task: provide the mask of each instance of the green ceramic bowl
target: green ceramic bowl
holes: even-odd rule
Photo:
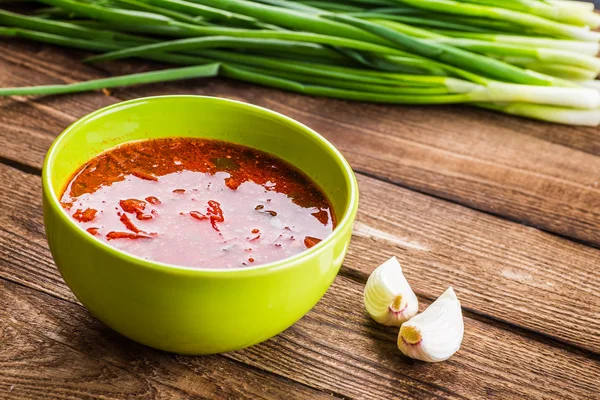
[[[52,255],[65,281],[84,306],[100,320],[118,332],[136,341],[158,349],[185,354],[206,354],[224,352],[256,344],[285,330],[309,311],[324,294],[336,276],[347,250],[358,205],[358,191],[355,176],[343,156],[326,140],[308,127],[273,111],[243,103],[224,99],[194,96],[166,96],[125,101],[99,110],[75,122],[58,137],[47,154],[43,174],[43,198],[45,227]],[[59,204],[59,196],[74,172],[87,161],[105,150],[131,140],[174,136],[215,138],[253,147],[279,156],[302,170],[316,181],[331,201],[339,223],[332,234],[313,248],[282,261],[240,269],[198,269],[147,261],[117,250],[89,235],[66,214]]]

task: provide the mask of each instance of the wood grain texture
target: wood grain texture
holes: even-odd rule
[[[9,160],[33,176],[0,164],[0,398],[60,398],[256,398],[523,398],[596,399],[600,377],[600,275],[597,269],[600,251],[505,219],[518,221],[595,245],[600,245],[600,136],[597,129],[569,127],[533,122],[464,107],[394,107],[312,98],[220,79],[151,85],[113,91],[111,96],[95,93],[32,99],[0,97],[0,159]],[[125,98],[173,93],[207,94],[243,100],[283,112],[318,130],[340,148],[357,170],[398,185],[359,175],[362,202],[351,248],[340,276],[322,301],[305,318],[284,333],[260,345],[226,355],[195,358],[169,355],[132,343],[96,321],[75,300],[53,265],[43,234],[39,177],[35,175],[49,146],[59,132],[82,115]],[[372,269],[392,254],[399,258],[423,308],[449,285],[455,286],[466,313],[466,334],[461,351],[447,363],[428,365],[402,358],[395,346],[396,330],[375,325],[362,310],[362,286]],[[156,68],[143,62],[112,63],[96,67],[79,65],[80,53],[32,43],[0,42],[0,86],[70,82]],[[507,218],[502,219],[398,186],[406,187]]]
[[[328,293],[311,313],[281,335],[255,347],[227,354],[228,358],[339,396],[365,399],[494,397],[501,398],[530,397],[563,398],[593,398],[595,382],[600,376],[600,356],[568,348],[533,334],[515,332],[507,326],[487,323],[469,317],[465,318],[466,334],[461,351],[447,363],[428,365],[411,361],[400,355],[395,346],[396,329],[383,327],[373,323],[362,309],[362,289],[368,272],[390,253],[397,253],[402,260],[412,250],[420,252],[410,257],[419,259],[450,239],[442,237],[438,239],[435,231],[427,238],[391,229],[389,236],[383,236],[376,230],[383,227],[380,222],[370,220],[368,215],[361,214],[357,230],[344,269]],[[140,353],[145,357],[161,353],[127,342],[121,347],[112,343],[117,335],[93,320],[82,309],[78,311],[62,303],[74,301],[62,281],[43,280],[43,290],[59,298],[55,299],[33,293],[27,296],[30,307],[52,316],[38,317],[42,331],[53,323],[51,337],[57,337],[56,331],[78,332],[77,338],[65,336],[59,340],[65,343],[76,343],[77,348],[91,348],[91,353],[113,363],[130,362],[129,358]],[[41,227],[38,178],[1,165],[0,182],[14,182],[8,189],[0,188],[0,207],[14,217],[10,220],[2,219],[0,224],[23,238],[37,236],[33,243],[44,243],[39,229],[22,227],[24,220]],[[438,266],[426,257],[424,262],[405,264],[406,272],[421,298],[421,309],[440,293],[449,280],[454,284],[464,305],[481,303],[474,286],[460,278],[466,272],[447,273],[435,279],[419,275]],[[22,266],[32,264],[8,260],[6,267],[0,270],[1,277],[38,289],[40,285],[35,274]],[[362,193],[369,192],[375,197],[392,196],[403,190],[368,178],[360,178]],[[432,204],[423,204],[422,195],[414,194],[414,205],[406,202],[397,205],[410,215],[411,207],[437,208]],[[157,357],[143,364],[159,369],[164,362],[172,369],[171,355],[164,358]],[[446,246],[442,246],[445,257],[439,256],[438,264],[446,263],[455,256]],[[53,268],[46,248],[40,255],[48,261],[39,264],[39,269]],[[369,197],[362,207],[368,211],[380,206]],[[27,319],[27,312],[9,304],[8,310]],[[7,201],[19,192],[25,193],[18,203]],[[201,363],[204,358],[176,357],[178,363],[183,359]],[[20,211],[20,203],[29,205],[29,214]],[[381,213],[382,218],[396,209],[384,208]],[[439,282],[440,287],[427,287],[426,282]],[[129,364],[117,364],[131,371]],[[406,225],[411,226],[411,219],[405,218]],[[44,271],[42,275],[52,275],[52,271]],[[453,212],[442,208],[442,213]],[[2,259],[8,258],[2,250]],[[452,271],[454,263],[447,266]]]
[[[3,317],[0,321],[0,399],[85,399],[181,399],[186,393],[132,374],[127,371],[59,343],[34,331],[29,330]],[[0,297],[6,294],[4,283]]]
[[[500,219],[404,189],[392,187],[387,183],[367,178],[359,178],[362,206],[355,229],[354,245],[360,248],[360,258],[351,253],[347,261],[365,281],[372,268],[362,260],[373,259],[381,262],[391,255],[398,256],[416,292],[431,299],[450,285],[457,285],[465,293],[463,305],[474,312],[544,333],[581,347],[600,353],[600,277],[596,266],[600,265],[600,251],[535,229]]]
[[[391,181],[400,185],[599,246],[600,239],[600,136],[594,128],[568,127],[531,121],[464,107],[409,107],[385,106],[308,97],[244,84],[220,80],[194,80],[185,82],[153,85],[115,91],[116,97],[125,99],[148,95],[183,93],[206,94],[238,99],[269,107],[306,123],[326,136],[346,155],[354,168]],[[3,138],[8,144],[0,154],[8,158],[23,153],[23,160],[39,167],[44,153],[42,144],[30,145],[27,139],[42,136],[45,145],[71,121],[102,105],[114,102],[117,98],[87,94],[44,99],[15,106],[13,100],[3,100],[0,125]],[[64,51],[38,44],[9,43],[1,45],[0,67],[9,72],[0,78],[0,85],[10,85],[77,80],[102,77],[107,74],[96,68],[77,64],[82,53]],[[100,66],[112,74],[138,72],[153,67],[135,62],[107,64]],[[49,113],[56,120],[48,121],[41,133],[36,124],[40,114]]]
[[[102,397],[119,399],[140,398],[154,399],[171,398],[259,399],[298,398],[332,399],[330,395],[272,374],[249,367],[221,356],[189,357],[172,355],[137,344],[117,334],[91,316],[83,307],[0,279],[0,339],[0,400],[5,393],[4,388],[14,386],[8,397],[19,398],[98,398]]]
[[[582,355],[537,341],[533,338],[469,318],[465,316],[465,337],[460,351],[447,362],[434,364],[416,362],[401,356],[396,347],[397,329],[383,327],[370,320],[363,310],[362,303],[363,285],[339,275],[328,293],[311,313],[283,334],[261,345],[234,353],[234,357],[262,368],[301,377],[312,384],[323,387],[334,381],[338,388],[354,388],[355,397],[386,399],[397,397],[420,398],[564,398],[594,398],[597,394],[597,382],[600,372],[600,360],[596,357],[588,359]],[[421,311],[430,303],[420,298]],[[283,361],[274,365],[270,360],[274,357]],[[458,289],[458,296],[463,299],[462,291]]]
[[[24,97],[0,98],[0,139],[2,143],[0,147],[0,157],[11,159],[41,169],[46,151],[59,133],[80,117],[97,109],[117,102],[119,99],[95,93],[83,93],[75,96],[51,97],[43,97],[31,102]],[[8,42],[0,44],[0,87],[69,83],[92,78],[105,77],[93,68],[75,64],[77,59],[72,55],[54,51],[49,47],[33,43],[23,43],[18,46],[24,51],[8,51],[13,48]]]
[[[374,267],[394,254],[399,258],[417,293],[432,300],[448,286],[455,285],[466,291],[463,305],[474,312],[540,332],[579,347],[600,353],[600,274],[595,270],[600,263],[600,250],[581,245],[540,231],[366,177],[359,176],[361,202],[352,245],[353,251],[348,255],[345,270],[364,282]],[[40,209],[41,190],[38,176],[24,174],[11,168],[0,166],[0,178],[12,184],[0,188],[0,208],[7,210],[6,217],[0,216],[0,226],[15,226],[8,231],[0,231],[0,244],[4,243],[6,257],[22,263],[23,270],[16,279],[37,283],[48,282],[52,288],[61,281],[46,253],[42,262],[40,249],[45,247]],[[15,243],[31,240],[35,249],[12,250]],[[45,265],[43,272],[36,271],[39,264]],[[47,290],[48,286],[42,284],[41,290]]]

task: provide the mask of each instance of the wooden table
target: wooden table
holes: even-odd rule
[[[309,97],[218,79],[152,85],[112,91],[44,98],[0,98],[0,399],[256,398],[307,399],[353,398],[368,399],[417,398],[519,398],[600,399],[600,129],[566,127],[510,117],[466,107],[393,107]],[[43,158],[52,141],[70,123],[93,110],[128,98],[175,93],[214,95],[246,101],[285,113],[322,133],[342,151],[357,172],[361,193],[361,204],[352,244],[341,272],[326,295],[308,315],[279,336],[250,348],[222,355],[190,357],[167,354],[134,343],[99,323],[79,304],[60,277],[48,251],[42,223],[40,176]],[[379,326],[369,319],[362,307],[362,290],[370,271],[393,254],[399,258],[423,308],[452,284],[463,304],[465,335],[461,350],[446,363],[427,364],[406,359],[396,348],[397,329]],[[84,54],[39,44],[9,41],[0,44],[0,86],[64,83],[156,68],[139,62],[84,66],[78,63]]]

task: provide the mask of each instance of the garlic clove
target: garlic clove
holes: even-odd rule
[[[396,257],[392,257],[373,271],[366,284],[364,294],[364,302],[366,310],[375,321],[382,324],[390,326],[399,326],[405,321],[414,316],[418,310],[418,300],[402,272],[402,269]]]
[[[460,303],[451,286],[434,302],[423,312],[402,324],[398,338],[398,346],[402,353],[414,359],[430,362],[437,362],[447,360],[460,348],[464,332],[464,323]]]

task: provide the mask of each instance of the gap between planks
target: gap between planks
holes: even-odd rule
[[[278,374],[244,362],[234,358],[229,357],[225,354],[217,354],[211,356],[222,358],[246,368],[257,371],[257,373],[269,375],[288,382],[293,385],[297,385],[302,386],[309,390],[314,390],[322,392],[327,395],[337,399],[348,399],[348,397],[334,391],[325,389],[317,388],[300,381],[293,380],[286,376]],[[4,276],[0,276],[0,281],[4,281],[17,286],[24,290],[38,293],[44,296],[49,296],[61,302],[67,302],[79,308],[83,312],[88,313],[87,309],[78,302],[71,299],[64,298],[54,293],[29,286],[26,284]],[[87,352],[82,353],[101,361],[109,363],[120,370],[126,371],[125,367],[106,360],[100,357],[95,356]],[[56,342],[77,352],[83,352],[76,347],[71,346],[62,342],[55,340]],[[155,382],[172,388],[176,390],[181,390],[177,386],[156,380]]]
[[[537,225],[534,223],[529,223],[518,218],[514,218],[507,214],[501,214],[478,208],[473,207],[456,200],[419,189],[409,185],[402,184],[401,182],[364,170],[353,168],[355,173],[397,186],[409,190],[447,202],[471,209],[482,213],[512,222],[531,227],[555,236],[587,246],[600,249],[600,245],[574,237],[561,234],[557,232],[545,229],[544,226]],[[33,166],[8,157],[0,156],[0,163],[10,166],[22,172],[33,175],[41,176],[43,170]],[[409,247],[411,245],[404,243]],[[120,101],[121,99],[114,97]]]
[[[198,399],[220,398],[227,393],[229,398],[271,398],[280,396],[287,391],[297,391],[297,398],[318,398],[323,400],[331,398],[332,394],[272,373],[220,355],[210,355],[202,359],[216,370],[232,376],[224,377],[224,382],[215,382],[215,377],[205,369],[199,374],[184,361],[178,362],[175,355],[168,359],[160,352],[130,341],[107,327],[94,318],[79,304],[0,277],[0,287],[7,292],[0,292],[0,297],[7,296],[10,304],[17,306],[22,314],[26,314],[34,308],[36,317],[34,321],[22,315],[17,318],[0,318],[0,335],[3,328],[12,324],[19,325],[23,333],[29,333],[35,337],[58,344],[57,354],[81,355],[90,360],[95,368],[98,364],[111,366],[122,373],[117,378],[130,377],[160,388],[160,396],[151,398],[163,398],[172,389],[180,394],[171,398],[190,398]],[[90,384],[77,389],[81,379],[64,381],[64,376],[59,372],[54,376],[52,372],[44,374],[46,378],[51,378],[53,390],[64,390],[65,386],[73,385],[78,392],[89,389]],[[73,329],[77,331],[74,341],[64,340],[72,330],[65,329],[59,320],[72,316],[77,324],[85,323]],[[27,364],[21,357],[13,368],[9,356],[8,367],[0,370],[8,374],[0,376],[10,380],[15,375],[8,371],[27,369]],[[111,341],[116,350],[112,355],[110,350],[100,351],[94,346],[104,348],[108,344],[96,342]],[[80,347],[73,343],[82,340],[81,335],[92,342]],[[54,310],[46,310],[39,305],[54,302]],[[116,398],[138,398],[133,394],[125,395],[121,393]],[[92,380],[92,385],[103,384],[101,377]],[[275,384],[281,385],[270,392],[264,388]],[[29,300],[36,297],[37,307],[31,307]],[[261,383],[251,390],[247,387],[252,383]],[[103,399],[107,389],[98,388]],[[123,385],[113,384],[114,390],[120,390]],[[85,370],[92,365],[83,365],[80,369]],[[248,382],[235,382],[246,377]],[[35,381],[40,378],[35,375],[31,379]],[[58,368],[71,368],[66,365],[62,365]],[[47,316],[60,317],[55,320]],[[2,351],[0,351],[0,364],[2,360]],[[200,368],[207,366],[200,362]],[[47,326],[48,322],[57,326]],[[48,357],[40,353],[41,358]],[[95,395],[86,398],[97,398]],[[147,373],[148,367],[151,373]]]
[[[567,347],[582,354],[586,357],[595,360],[600,360],[600,353],[588,348],[552,335],[485,312],[462,305],[463,312],[467,316],[485,323],[494,324],[499,327],[503,327],[520,335],[529,337],[535,340],[542,341],[555,347]],[[430,251],[427,247],[421,244],[371,227],[360,221],[356,221],[353,236],[358,237],[382,240],[396,246],[414,249],[418,251]],[[363,286],[368,278],[368,274],[361,271],[342,267],[339,274]],[[4,163],[4,159],[0,158],[0,162],[10,167],[35,176],[39,177],[41,171],[37,169],[30,171],[32,167],[18,163]],[[54,293],[31,287],[17,281],[0,276],[10,282],[42,292],[61,300],[67,300]],[[386,180],[361,171],[354,171],[359,174],[387,184],[394,184]],[[433,301],[437,297],[420,292],[416,294],[420,300]],[[28,171],[22,171],[18,166],[24,166]],[[70,300],[74,305],[79,303]],[[421,193],[426,196],[431,196],[426,193]],[[438,199],[445,202],[445,199]],[[409,187],[404,189],[411,190]]]
[[[548,222],[552,219],[550,214],[545,216],[534,214],[530,219],[530,212],[518,209],[517,204],[513,204],[507,200],[507,189],[500,189],[494,196],[499,196],[496,200],[497,204],[486,206],[482,200],[477,198],[473,201],[469,201],[468,197],[473,194],[463,187],[457,192],[450,191],[446,193],[437,191],[436,189],[423,184],[417,176],[416,180],[405,179],[401,182],[393,176],[389,177],[383,177],[375,171],[370,173],[370,176],[385,180],[398,186],[410,189],[419,193],[422,193],[486,213],[493,215],[506,220],[519,223],[528,226],[532,226],[544,231],[549,232],[563,238],[568,238],[578,243],[582,243],[593,247],[600,248],[600,238],[596,242],[596,235],[593,230],[588,225],[595,222],[592,220],[586,220],[584,210],[576,210],[576,214],[575,218],[569,218],[569,214],[564,217],[558,218],[560,223]],[[8,52],[8,54],[4,60],[15,65],[24,66],[18,63],[23,62],[26,67],[33,68],[42,74],[49,75],[55,78],[57,73],[54,69],[52,75],[39,68],[38,63],[47,66],[49,62],[46,58],[42,57],[34,63],[22,60],[23,55],[17,51]],[[76,73],[75,80],[82,75],[87,77],[99,75],[106,76],[115,72],[115,65],[109,64],[106,68],[95,66],[81,66]],[[110,100],[125,100],[144,92],[148,87],[142,85],[141,89],[136,88],[124,92],[124,96],[111,95]],[[139,64],[132,63],[124,66],[120,65],[116,68],[119,73],[139,72]],[[286,94],[291,100],[290,104],[279,103],[279,109],[281,112],[281,107],[291,107],[302,113],[306,114],[307,110],[302,110],[293,104],[299,100],[292,95]],[[555,212],[555,220],[560,213],[556,214],[556,208],[560,206],[564,206],[566,199],[558,200],[554,203],[541,201],[541,204],[550,204],[550,211]],[[515,198],[520,201],[538,199],[534,196],[541,194],[534,191],[533,193],[522,193]],[[517,119],[531,129],[533,127],[539,127],[538,123]],[[557,143],[566,148],[570,148],[582,151],[581,146],[571,147],[565,143],[548,141],[551,143]],[[272,90],[270,93],[276,94],[272,101],[280,102],[281,96],[280,92]],[[542,132],[538,132],[534,137],[544,140]],[[325,118],[322,114],[309,114],[315,118]],[[484,179],[483,185],[492,186],[495,182],[489,182]],[[143,68],[145,71],[150,66],[155,64],[144,63]],[[531,171],[518,169],[517,172],[531,173]],[[506,118],[499,115],[493,114],[495,119]],[[530,211],[535,210],[535,207],[525,206]],[[68,81],[74,81],[73,76],[69,76]],[[261,105],[272,100],[266,99],[261,104]],[[547,179],[554,178],[548,174]],[[453,178],[445,175],[445,178],[451,179]],[[242,96],[246,101],[248,96]],[[507,118],[512,122],[513,118]],[[430,171],[424,171],[425,175]],[[229,94],[226,89],[225,95]],[[50,106],[44,105],[45,109]],[[498,209],[498,213],[493,211]],[[37,103],[32,102],[33,106]],[[445,187],[443,190],[449,190]],[[582,233],[578,233],[580,229]],[[68,55],[71,53],[64,53]]]
[[[9,166],[27,174],[34,175],[41,177],[42,169],[26,164],[20,162],[14,159],[8,158],[0,155],[0,163]]]
[[[353,371],[354,376],[365,376],[372,380],[363,382],[358,386],[349,386],[345,383],[336,381],[334,388],[350,390],[350,394],[364,393],[362,386],[384,389],[375,380],[375,376],[385,379],[391,385],[392,380],[396,381],[395,390],[405,390],[398,383],[403,382],[421,393],[444,393],[457,399],[459,395],[442,384],[423,386],[428,374],[424,375],[408,366],[409,362],[401,357],[385,357],[380,361],[376,358],[397,353],[391,330],[368,322],[362,310],[360,295],[363,285],[355,283],[341,275],[315,310],[284,334],[262,345],[227,355],[279,375],[284,374],[318,385],[320,389],[331,388],[332,381],[322,381],[321,374],[323,367]],[[529,382],[528,390],[534,390],[531,373],[545,369],[549,379],[557,373],[554,369],[555,362],[548,363],[549,357],[564,366],[567,359],[575,365],[588,365],[589,373],[580,374],[581,381],[576,383],[581,390],[589,390],[590,379],[598,374],[597,363],[577,351],[555,347],[543,340],[517,335],[511,330],[504,330],[496,326],[467,318],[465,322],[470,327],[464,350],[447,364],[432,367],[419,364],[413,367],[421,371],[441,371],[440,379],[453,388],[459,388],[449,378],[461,373],[456,370],[473,369],[479,376],[482,370],[489,370],[491,363],[501,363],[510,376],[509,381],[513,384],[520,381],[513,369],[520,370],[526,366],[515,366],[533,355],[525,356],[513,346],[532,352],[546,361],[536,360],[537,367],[528,364],[523,372],[528,374],[525,383]],[[489,377],[492,393],[508,381],[492,373]],[[34,188],[34,177],[30,177],[31,185],[23,180],[20,184],[34,189],[26,189],[25,194],[35,196],[40,187]],[[27,219],[33,218],[35,224],[39,225],[39,203],[31,213],[20,217]],[[318,359],[318,363],[311,366],[306,365],[306,353],[310,353],[308,360]],[[274,351],[276,358],[292,357],[284,362],[272,362]],[[495,350],[497,354],[493,360],[487,361],[487,353]],[[357,353],[353,348],[357,344],[365,351]],[[41,243],[44,237],[36,237],[35,243]],[[338,357],[345,357],[345,361],[337,364]],[[19,188],[15,187],[11,191],[18,194]],[[360,256],[364,263],[369,257]],[[301,374],[298,365],[303,365]],[[27,200],[25,196],[16,200]],[[481,390],[481,384],[474,384]],[[66,289],[62,283],[61,291]],[[551,379],[561,379],[557,376]]]
[[[600,353],[591,350],[568,342],[540,331],[537,331],[497,317],[461,305],[462,310],[465,317],[480,321],[480,322],[498,327],[500,329],[510,331],[520,336],[529,338],[559,348],[565,348],[586,358],[600,362]],[[85,309],[85,307],[75,300],[62,297],[54,292],[33,287],[14,279],[0,275],[0,279],[19,286],[25,289],[37,292],[54,298],[60,301],[66,301]],[[363,274],[342,267],[338,275],[342,276],[360,285],[364,286],[368,277]],[[424,301],[429,304],[437,299],[433,296],[429,296],[419,293],[417,296],[421,304]],[[331,391],[330,395],[341,398],[347,398],[339,393]],[[281,377],[290,380],[287,377],[281,376]]]
[[[475,211],[504,220],[525,226],[534,228],[546,233],[557,237],[593,248],[600,249],[600,243],[598,244],[578,238],[572,236],[568,236],[552,230],[547,229],[542,225],[531,223],[507,214],[495,213],[489,210],[478,208],[454,199],[450,197],[446,197],[427,191],[415,187],[410,185],[404,184],[399,181],[367,171],[361,169],[353,168],[353,171],[358,174],[400,187],[404,189],[408,190],[446,202],[474,210]]]
[[[394,397],[429,398],[452,398],[461,399],[475,394],[462,387],[462,394],[456,391],[455,376],[465,369],[484,370],[500,361],[506,369],[506,359],[521,364],[534,355],[541,358],[523,372],[529,375],[522,389],[515,379],[520,374],[510,373],[513,377],[510,382],[517,385],[515,390],[496,381],[505,374],[489,376],[491,386],[484,385],[486,395],[505,391],[503,398],[521,397],[526,393],[540,395],[540,390],[530,386],[538,380],[531,375],[550,373],[546,383],[555,382],[546,394],[553,397],[567,389],[550,376],[566,374],[569,379],[575,379],[574,372],[584,364],[593,370],[578,377],[584,381],[574,382],[579,388],[573,391],[583,398],[594,398],[589,389],[595,376],[600,376],[600,371],[594,363],[564,349],[554,351],[541,344],[536,345],[527,338],[511,337],[512,333],[466,319],[470,334],[466,339],[465,349],[450,362],[438,364],[416,363],[399,355],[395,347],[395,329],[364,321],[363,311],[355,307],[360,301],[356,295],[360,290],[360,285],[348,285],[342,277],[333,285],[327,298],[296,325],[284,333],[262,344],[224,355],[229,360],[234,360],[274,374],[278,379],[281,374],[296,376],[306,382],[315,379],[319,390],[331,397],[331,390],[323,390],[339,383],[348,393],[342,397],[376,398],[381,399]],[[67,300],[50,300],[41,293],[29,298],[25,293],[20,310],[35,309],[38,317],[34,323],[23,315],[15,318],[32,326],[52,321],[54,325],[41,333],[62,343],[78,342],[83,337],[95,344],[88,348],[94,353],[94,346],[107,347],[93,357],[130,370],[133,362],[137,365],[150,365],[154,377],[161,374],[152,368],[160,369],[184,366],[188,363],[202,362],[202,358],[168,356],[124,339],[95,320],[79,305],[60,306],[60,303],[72,303]],[[548,370],[555,362],[548,363],[549,357],[565,368],[565,351],[574,363],[573,371]],[[483,362],[491,339],[500,346],[496,361]],[[65,318],[76,318],[70,329],[61,328]],[[332,318],[330,313],[341,313],[347,315],[348,321]],[[510,346],[516,346],[530,353],[515,361],[521,355],[517,349],[510,350]],[[348,382],[356,383],[349,387],[346,382],[338,381],[341,372]],[[439,383],[432,382],[432,374],[441,373]],[[337,378],[333,381],[324,378],[328,370]],[[299,365],[306,366],[307,361],[314,363],[308,370],[298,369]],[[128,350],[124,359],[119,355],[124,349],[132,346],[134,351]],[[133,372],[143,377],[147,373],[134,368]],[[372,392],[376,388],[385,389],[384,393]],[[289,358],[273,363],[272,359]],[[117,346],[117,353],[113,354],[111,348]],[[481,381],[477,392],[482,395]],[[14,290],[8,290],[9,300]],[[339,302],[331,301],[342,295]],[[171,383],[167,375],[166,380],[163,384]],[[360,376],[367,380],[354,380]],[[326,385],[318,379],[326,379]],[[340,341],[330,339],[336,336]],[[379,386],[385,381],[387,386]]]
[[[425,190],[417,190],[409,185],[402,185],[400,184],[392,178],[383,178],[375,174],[362,173],[358,175],[369,176],[380,181],[389,183],[395,186],[407,189],[413,192],[420,193],[433,198],[439,199],[444,202],[451,204],[455,204],[465,208],[475,210],[478,212],[496,217],[500,219],[519,223],[528,226],[536,226],[531,224],[524,224],[522,220],[508,218],[504,215],[500,215],[491,213],[478,207],[472,207],[468,204],[465,204],[458,201],[454,201],[452,198],[437,196]],[[557,237],[565,238],[564,236],[555,233],[555,231],[540,229],[541,230],[549,233]],[[46,112],[50,109],[54,109],[53,107],[46,104],[41,104],[42,110]],[[571,237],[566,237],[569,240],[575,243],[582,243]],[[121,97],[111,96],[110,101],[122,99]],[[39,104],[34,101],[29,104],[35,107]],[[63,113],[60,115],[74,118],[77,118]],[[522,325],[514,324],[513,325],[518,327]],[[531,330],[534,332],[539,332],[535,330]],[[84,72],[79,71],[82,75]],[[500,321],[503,319],[498,319],[496,320]],[[484,313],[481,315],[488,315]]]
[[[499,329],[508,330],[522,337],[530,338],[537,341],[545,343],[557,348],[565,348],[577,353],[587,358],[600,362],[600,352],[595,351],[587,348],[567,341],[560,338],[538,330],[533,329],[505,319],[483,312],[471,307],[467,307],[461,304],[461,308],[464,316],[499,328]],[[352,270],[342,267],[338,274],[364,286],[369,276],[359,271]],[[428,303],[435,301],[438,297],[422,294],[424,293],[415,293],[420,303],[424,300]]]

